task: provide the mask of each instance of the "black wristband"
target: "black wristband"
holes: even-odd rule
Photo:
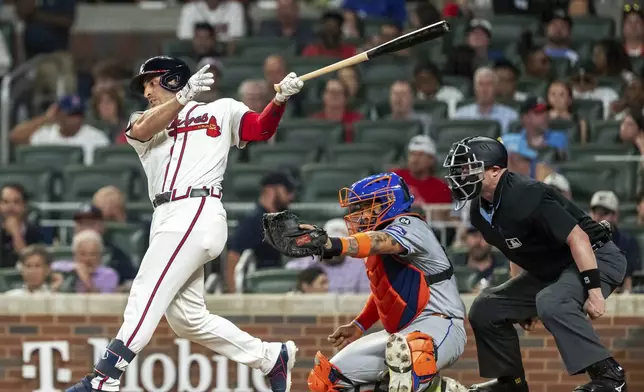
[[[582,284],[586,290],[597,288],[601,288],[601,281],[599,269],[595,268],[596,269],[592,269],[580,272],[581,280],[582,280]]]
[[[329,258],[341,255],[342,253],[342,249],[343,247],[341,239],[336,237],[330,237],[329,239],[331,243],[331,248],[329,249],[324,249],[323,256],[325,258]]]

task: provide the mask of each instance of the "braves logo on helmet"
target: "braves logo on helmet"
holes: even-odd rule
[[[160,76],[159,85],[167,90],[174,92],[178,91],[186,85],[191,75],[191,71],[188,65],[182,60],[168,56],[156,56],[145,61],[141,66],[139,70],[139,74],[133,78],[130,84],[130,89],[134,92],[140,94],[144,94],[144,83],[147,78],[156,76]]]

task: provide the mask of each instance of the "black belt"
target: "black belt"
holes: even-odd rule
[[[453,266],[452,266],[450,262],[450,267],[446,270],[442,272],[434,274],[426,275],[425,274],[425,279],[427,283],[428,286],[431,285],[442,282],[442,281],[449,280],[453,276],[454,272]]]
[[[209,188],[205,189],[201,188],[199,189],[191,189],[188,195],[184,196],[173,196],[173,191],[166,192],[155,195],[152,203],[154,208],[156,208],[160,206],[171,201],[178,200],[190,197],[190,198],[205,197],[211,196],[213,197],[220,198],[222,194],[211,194],[211,189]]]
[[[595,251],[596,251],[601,248],[609,242],[611,240],[606,241],[600,240],[596,241],[592,244],[592,250]]]

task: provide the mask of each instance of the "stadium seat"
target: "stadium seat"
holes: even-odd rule
[[[319,56],[309,57],[304,57],[300,56],[288,59],[287,60],[287,64],[288,70],[294,72],[300,76],[333,63],[338,60],[330,57]],[[333,74],[329,75],[333,77]]]
[[[565,79],[568,75],[571,68],[570,61],[566,58],[550,58],[551,65],[551,69],[557,79]]]
[[[303,186],[301,201],[306,202],[338,202],[338,191],[344,187],[348,187],[356,181],[370,173],[369,171],[361,168],[357,168],[351,165],[319,164],[310,164],[302,167],[300,175],[304,183]]]
[[[96,166],[88,167],[80,165],[66,166],[62,171],[63,177],[63,188],[64,192],[62,196],[64,201],[89,201],[97,190],[102,187],[109,185],[114,185],[125,193],[126,199],[131,199],[137,197],[142,188],[140,184],[136,185],[135,176],[134,171],[128,166],[111,165],[107,166]]]
[[[517,91],[523,92],[540,97],[545,95],[547,87],[547,82],[541,79],[534,78],[530,77],[521,77],[517,82]]]
[[[263,74],[261,65],[239,65],[232,68],[226,68],[225,73],[226,76],[222,78],[218,81],[218,87],[225,89],[234,89],[236,90],[243,81],[249,79],[261,79]]]
[[[296,270],[276,268],[272,269],[261,269],[250,273],[246,276],[245,281],[246,291],[250,293],[275,294],[286,293],[295,289],[297,282],[297,278],[300,271]]]
[[[17,268],[2,268],[0,271],[0,275],[1,279],[6,285],[6,289],[9,290],[20,287],[23,283],[22,276],[20,272]]]
[[[192,41],[188,39],[188,40],[173,39],[162,42],[162,53],[165,55],[175,57],[190,56],[193,52],[192,45]]]
[[[390,163],[395,161],[398,156],[398,152],[390,146],[381,144],[366,143],[355,144],[342,144],[328,147],[325,154],[327,162],[335,164],[345,164],[354,165],[357,167],[371,168],[375,169],[380,167],[385,163]]]
[[[584,161],[574,161],[559,164],[559,172],[565,176],[570,182],[572,194],[575,200],[589,200],[596,191],[603,190],[613,190],[622,201],[626,201],[631,200],[634,195],[634,189],[636,166],[633,162],[606,162]]]
[[[343,124],[324,120],[310,119],[286,120],[279,123],[277,134],[277,141],[280,143],[284,142],[288,143],[292,142],[310,146],[312,145],[319,146],[327,144],[334,144],[343,141]]]
[[[115,145],[96,149],[94,153],[94,164],[132,164],[141,165],[139,158],[135,150],[128,144],[126,145]]]
[[[471,277],[474,273],[466,266],[462,265],[454,266],[454,274],[456,278],[458,287],[459,293],[463,293],[463,294],[472,292],[473,286]]]
[[[388,107],[389,93],[390,93],[391,81],[382,81],[381,82],[375,81],[368,84],[365,89],[365,97],[367,101],[373,104],[377,105],[381,105],[385,102]]]
[[[436,121],[448,118],[448,106],[446,102],[437,100],[416,100],[413,105],[414,111],[421,113],[430,115],[433,121]],[[389,97],[388,96],[381,98],[383,99],[373,105],[379,117],[384,117],[390,114],[390,106]]]
[[[154,211],[152,204],[149,200],[137,202],[129,202],[125,205],[127,216],[136,221],[151,220],[152,215]]]
[[[412,137],[422,132],[422,125],[419,121],[409,120],[383,120],[373,121],[363,120],[353,124],[354,133],[356,142],[363,143],[375,143],[400,149],[404,148]]]
[[[490,19],[490,22],[493,27],[493,33],[491,41],[491,44],[496,45],[509,43],[517,40],[524,31],[538,32],[539,24],[538,19],[531,16],[515,15],[496,15]]]
[[[322,206],[318,204],[295,204],[291,206],[290,210],[294,212],[304,222],[320,222],[323,224],[330,219],[341,218],[347,214],[347,211],[339,206],[337,195],[335,201],[330,202],[330,206]]]
[[[83,164],[83,151],[82,147],[72,146],[42,145],[33,146],[25,145],[17,146],[15,151],[16,163],[30,165],[38,165],[51,168],[59,168],[66,165],[73,164]]]
[[[255,202],[259,196],[260,188],[260,184],[262,177],[271,171],[272,169],[261,165],[245,164],[238,164],[240,163],[229,166],[224,176],[223,187],[223,199],[227,202]]]
[[[607,38],[612,38],[615,33],[615,25],[613,19],[606,17],[589,16],[591,17],[577,17],[573,19],[573,26],[571,34],[572,40],[576,42],[583,41],[598,41]]]
[[[312,163],[316,161],[319,154],[318,149],[302,143],[276,144],[264,144],[252,145],[249,149],[249,163],[273,168],[288,167],[298,167],[307,163]]]
[[[595,143],[608,144],[613,144],[619,141],[620,120],[597,120],[590,123],[590,140]]]
[[[112,222],[106,222],[106,228],[105,235],[113,244],[117,246],[127,254],[134,254],[137,249],[133,240],[133,234],[142,229],[141,225],[137,224],[120,223]]]
[[[383,83],[387,81],[392,82],[399,80],[409,80],[412,75],[412,69],[409,65],[391,64],[373,64],[365,67],[363,78],[363,82],[367,85],[371,83]]]
[[[0,24],[0,33],[4,38],[8,50],[11,54],[15,55],[15,30],[14,23],[9,21],[2,21]]]
[[[58,245],[60,246],[49,247],[48,250],[52,256],[54,261],[69,261],[73,259],[73,251],[71,246],[62,246]]]
[[[36,201],[52,201],[55,199],[54,190],[54,175],[51,171],[39,166],[31,166],[14,164],[14,165],[3,166],[0,172],[0,186],[13,183],[21,184],[25,189],[28,194],[30,199]]]
[[[609,155],[613,156],[622,155],[626,155],[631,152],[634,148],[620,144],[591,143],[583,145],[570,145],[570,160],[579,161],[595,160],[595,157],[599,155]]]
[[[455,142],[469,136],[484,136],[496,138],[500,135],[500,127],[499,123],[493,120],[448,120],[434,123],[432,126],[434,137],[438,148],[448,148]]]
[[[570,142],[576,142],[580,141],[580,135],[579,130],[578,123],[570,120],[560,119],[553,119],[555,120],[550,120],[548,126],[550,130],[561,131],[566,132],[568,136]]]
[[[600,120],[604,119],[603,108],[603,103],[598,100],[576,99],[578,100],[574,100],[573,104],[576,109],[577,113],[583,118],[589,121]]]
[[[290,56],[295,55],[296,48],[296,44],[294,40],[290,38],[252,36],[254,37],[245,37],[239,38],[234,41],[234,50],[236,56],[251,57],[264,59],[266,57],[272,54],[278,53],[284,56]]]

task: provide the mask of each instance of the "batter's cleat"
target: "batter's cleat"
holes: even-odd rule
[[[388,338],[385,353],[385,362],[389,370],[389,387],[388,392],[414,392],[414,376],[412,370],[412,354],[406,339],[402,334],[394,333]]]
[[[98,390],[94,389],[92,389],[91,384],[91,382],[94,377],[93,375],[87,375],[87,376],[77,383],[64,391],[67,392],[99,392]]]
[[[495,379],[484,383],[472,385],[469,390],[469,392],[529,392],[528,386],[526,382],[520,379],[518,383],[513,381],[504,382],[497,379]]]
[[[295,362],[296,353],[298,350],[293,341],[288,341],[282,344],[281,351],[273,368],[267,375],[272,392],[290,392],[291,388],[291,380],[292,372]]]
[[[607,359],[596,363],[586,369],[591,379],[589,383],[577,387],[573,392],[628,392],[625,373],[622,367],[612,358]]]

